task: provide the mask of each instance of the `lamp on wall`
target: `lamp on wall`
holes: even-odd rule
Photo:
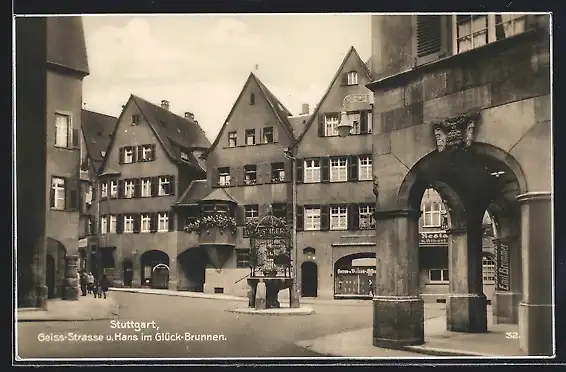
[[[368,104],[373,107],[374,99],[374,95],[370,93],[368,94],[349,94],[344,97],[343,103],[338,125],[336,127],[340,137],[345,137],[349,135],[353,127],[353,123],[349,113],[352,109],[352,104],[357,104],[361,103]]]

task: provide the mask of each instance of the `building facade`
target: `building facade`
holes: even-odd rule
[[[17,52],[16,56],[18,93],[16,106],[17,118],[16,127],[18,138],[24,141],[16,144],[17,161],[18,219],[18,241],[18,292],[19,306],[44,306],[46,298],[62,297],[69,299],[77,299],[76,266],[79,235],[79,184],[80,140],[83,78],[89,73],[82,21],[80,17],[19,18],[16,25]],[[32,137],[28,133],[41,133]],[[47,185],[38,190],[37,185]],[[31,124],[32,115],[36,125]],[[40,191],[44,196],[36,195]]]
[[[432,186],[447,204],[449,292],[447,299],[447,329],[462,332],[487,332],[487,303],[482,274],[482,223],[487,209],[494,222],[496,278],[492,309],[494,322],[518,323],[521,348],[529,355],[552,355],[553,326],[552,269],[550,65],[549,15],[521,14],[479,15],[442,15],[372,16],[372,71],[374,80],[367,86],[374,94],[373,172],[379,177],[375,183],[378,255],[373,340],[375,346],[419,344],[424,342],[423,300],[419,293],[419,282],[416,275],[421,250],[417,250],[419,209],[424,191]]]
[[[183,223],[179,222],[180,215],[173,207],[179,199],[179,194],[195,180],[206,177],[206,169],[199,156],[211,145],[192,113],[186,112],[183,118],[170,111],[169,102],[165,100],[158,106],[138,97],[132,95],[124,106],[115,126],[100,170],[97,184],[98,212],[98,232],[97,237],[98,249],[96,253],[97,271],[106,274],[116,286],[150,286],[156,288],[185,288],[184,263],[188,260],[183,253],[197,243],[191,236],[182,231]]]

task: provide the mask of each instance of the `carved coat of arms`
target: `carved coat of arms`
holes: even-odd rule
[[[467,148],[472,144],[476,122],[479,118],[479,110],[474,110],[465,114],[452,117],[441,120],[436,120],[431,123],[436,140],[437,147],[439,152],[449,149],[456,148]]]

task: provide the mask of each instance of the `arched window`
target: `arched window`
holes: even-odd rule
[[[494,259],[489,256],[485,255],[482,258],[482,266],[483,280],[484,284],[488,284],[493,283],[495,282],[496,266]]]

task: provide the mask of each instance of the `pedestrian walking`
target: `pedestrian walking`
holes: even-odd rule
[[[80,274],[79,279],[79,283],[82,297],[87,295],[87,276],[85,271],[82,271]]]
[[[94,292],[94,288],[95,280],[94,276],[91,271],[90,273],[89,271],[87,278],[87,290],[89,294],[93,293]]]
[[[107,277],[103,274],[101,281],[100,279],[99,288],[102,293],[105,300],[107,297],[107,292],[109,288],[110,284],[110,283]]]

